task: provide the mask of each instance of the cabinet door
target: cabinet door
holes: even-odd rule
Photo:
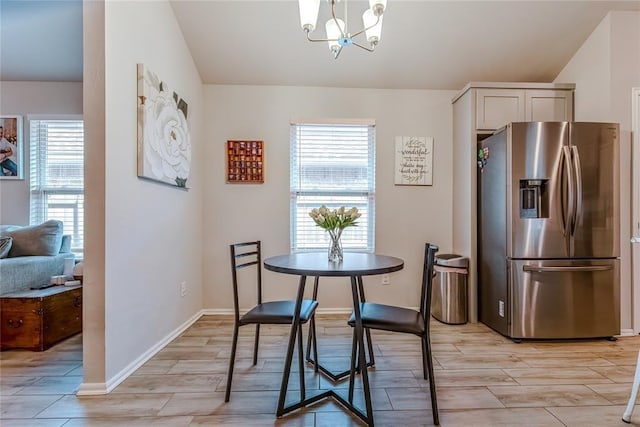
[[[525,104],[526,121],[573,121],[573,92],[562,90],[526,90],[525,95],[526,99]]]
[[[525,91],[522,89],[478,89],[476,99],[476,129],[491,131],[498,129],[510,122],[518,122],[525,121]]]

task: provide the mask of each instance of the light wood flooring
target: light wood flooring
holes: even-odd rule
[[[221,316],[204,316],[121,384],[108,396],[76,397],[74,393],[82,379],[81,334],[44,352],[8,351],[0,353],[0,423],[1,427],[158,426],[355,426],[361,424],[330,399],[279,419],[275,415],[289,328],[285,326],[262,327],[259,361],[255,367],[251,365],[253,326],[242,327],[241,332],[231,402],[224,404],[224,392],[232,332],[232,319]],[[623,426],[621,418],[631,387],[640,341],[640,337],[626,337],[614,342],[604,340],[514,343],[480,324],[450,326],[431,320],[441,426]],[[376,426],[431,426],[432,420],[427,382],[422,379],[419,338],[408,335],[374,332],[373,337],[376,365],[370,372]],[[350,353],[351,329],[346,325],[345,316],[323,315],[318,320],[320,362],[336,369],[347,368]],[[333,385],[306,366],[307,388],[323,389]],[[289,398],[297,398],[297,375],[291,375]],[[631,422],[640,425],[640,409],[636,408]],[[347,389],[345,381],[336,386]]]

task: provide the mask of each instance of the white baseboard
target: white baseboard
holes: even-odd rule
[[[232,309],[205,309],[201,310],[202,315],[234,315],[234,310]]]
[[[635,336],[633,329],[621,329],[620,336]]]
[[[105,383],[82,383],[79,387],[77,394],[79,396],[100,395],[109,393],[140,367],[181,334],[200,318],[205,310],[201,310],[193,316],[140,356],[117,374],[111,378]]]
[[[353,310],[354,309],[350,307],[348,308],[322,308],[318,307],[316,310],[316,313],[321,314],[343,314],[347,315],[347,316],[351,314]]]
[[[108,393],[107,388],[107,383],[81,383],[76,395],[80,396],[84,396],[103,395]]]

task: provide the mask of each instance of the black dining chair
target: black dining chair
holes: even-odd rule
[[[363,302],[360,308],[363,328],[375,329],[394,332],[414,334],[421,338],[422,344],[423,378],[429,382],[433,419],[434,425],[439,425],[436,390],[429,330],[432,282],[434,269],[435,255],[438,250],[438,246],[426,243],[425,248],[420,303],[419,311],[411,309],[400,307],[368,302]],[[356,362],[357,352],[361,350],[357,347],[355,334],[354,330],[351,366],[351,378],[349,390],[349,401],[353,402],[353,377],[356,371]],[[355,326],[355,316],[353,312],[348,321],[349,326]],[[362,288],[359,293],[363,293]]]
[[[234,306],[234,328],[232,348],[229,367],[225,397],[225,402],[229,402],[236,353],[239,327],[252,324],[256,325],[253,359],[253,365],[257,364],[260,324],[292,324],[293,320],[295,304],[294,300],[262,302],[262,272],[261,241],[254,241],[230,244]],[[313,338],[314,355],[317,361],[317,349],[314,314],[318,304],[316,300],[305,299],[302,303],[300,314],[300,326],[298,332],[298,352],[301,396],[304,401],[304,363],[302,341],[302,325],[310,321],[310,329],[309,333]],[[240,315],[238,286],[239,288],[238,271],[251,266],[256,269],[257,304],[244,314]]]

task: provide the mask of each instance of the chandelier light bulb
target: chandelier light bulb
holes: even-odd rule
[[[320,0],[298,0],[299,6],[300,22],[302,29],[308,32],[308,33],[313,32],[316,26],[319,10]]]
[[[340,49],[339,39],[341,39],[345,25],[344,21],[338,18],[336,19],[331,18],[326,22],[325,27],[328,41],[327,42],[331,51],[334,52],[338,49]]]
[[[372,9],[367,9],[363,14],[362,18],[365,29],[366,35],[367,40],[374,46],[380,41],[382,25],[383,15],[376,16]]]
[[[386,10],[386,6],[387,0],[369,0],[370,9],[371,9],[375,16],[381,16],[384,12]]]

